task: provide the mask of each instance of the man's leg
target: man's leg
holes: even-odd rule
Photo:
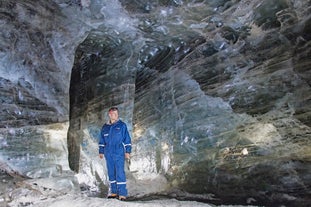
[[[128,193],[126,187],[126,177],[124,169],[124,158],[119,158],[121,159],[116,160],[116,177],[118,192],[119,196],[123,196],[126,197]]]
[[[117,190],[117,186],[116,173],[116,169],[114,160],[108,155],[106,158],[107,169],[108,171],[108,175],[110,186],[110,193],[112,196],[113,198],[114,196],[116,197],[118,193]]]

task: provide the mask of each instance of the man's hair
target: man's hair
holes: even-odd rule
[[[118,111],[118,108],[116,107],[112,107],[107,111],[111,112],[109,111]]]

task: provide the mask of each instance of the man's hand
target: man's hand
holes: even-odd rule
[[[103,159],[103,154],[99,154],[99,158],[102,159]]]
[[[125,159],[130,159],[130,153],[125,153]]]

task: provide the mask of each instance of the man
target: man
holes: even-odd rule
[[[110,185],[110,192],[107,198],[118,198],[121,200],[125,200],[127,196],[126,182],[126,178],[124,169],[124,165],[125,159],[130,159],[131,147],[131,139],[126,125],[123,121],[119,120],[118,109],[117,107],[113,107],[109,109],[108,114],[110,119],[109,122],[103,125],[99,142],[99,156],[101,159],[105,156],[107,166],[108,174]]]

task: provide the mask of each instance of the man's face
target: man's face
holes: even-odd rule
[[[118,111],[116,110],[110,110],[108,113],[109,117],[111,122],[113,122],[117,120],[118,120]]]

